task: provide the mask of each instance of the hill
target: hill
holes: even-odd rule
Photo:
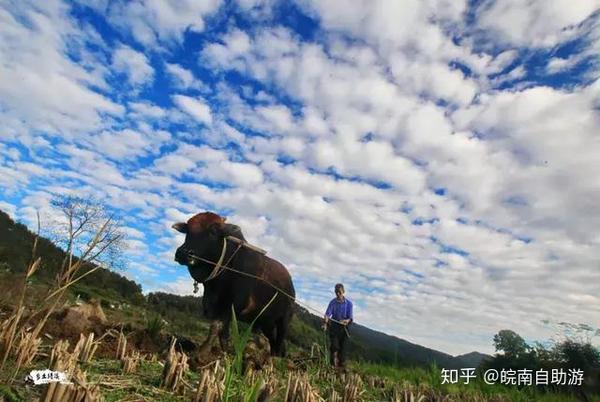
[[[464,364],[464,368],[471,367],[478,367],[483,362],[487,360],[492,358],[492,356],[474,351],[466,354],[456,356],[455,358],[461,360]]]
[[[112,313],[122,319],[143,325],[148,325],[157,314],[172,326],[173,330],[187,337],[200,340],[206,331],[207,323],[200,315],[201,297],[181,296],[157,292],[144,296],[140,285],[115,272],[104,269],[100,269],[85,278],[73,287],[72,294],[84,299],[96,298],[106,307],[113,309],[119,305],[119,310]],[[476,352],[456,357],[403,340],[366,327],[359,324],[354,324],[351,331],[349,357],[356,360],[393,365],[398,367],[427,366],[434,362],[440,367],[452,368],[473,367],[477,365],[487,356]],[[5,213],[0,210],[0,277],[4,277],[4,283],[12,281],[23,272],[29,261],[34,235],[26,226],[15,222]],[[312,314],[300,306],[296,306],[296,313],[291,325],[290,337],[291,349],[310,349],[313,344],[323,344],[324,340],[321,324],[321,318]],[[65,253],[48,239],[41,238],[38,242],[38,253],[42,258],[42,266],[33,280],[41,287],[46,286],[54,279]],[[0,296],[0,305],[10,305],[10,290]]]

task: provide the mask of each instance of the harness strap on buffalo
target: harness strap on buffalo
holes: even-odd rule
[[[231,256],[229,258],[225,264],[226,267],[233,258],[242,246],[243,246],[247,243],[241,241],[238,239],[231,236],[228,236],[223,239],[223,245],[222,249],[221,254],[217,263],[211,262],[209,263],[214,264],[214,268],[209,276],[205,281],[209,281],[217,277],[223,270],[223,260],[226,254],[227,248],[227,241],[233,239],[238,240],[238,246]],[[198,289],[198,282],[194,280],[194,293],[197,293]],[[190,254],[193,258],[199,258],[197,257]],[[253,247],[252,249],[256,249],[261,250]]]
[[[205,281],[208,281],[213,279],[226,270],[264,282],[266,284],[272,288],[308,310],[321,314],[321,312],[307,305],[296,300],[297,299],[280,288],[261,277],[229,267],[228,265],[239,250],[244,247],[263,254],[267,252],[259,248],[232,236],[228,236],[224,238],[223,245],[219,261],[215,262],[195,255],[188,252],[188,256],[194,259],[213,265],[214,267],[210,275]],[[226,253],[227,244],[227,240],[231,240],[237,243],[239,245],[231,256],[230,256],[225,264],[222,262]],[[329,317],[329,321],[331,321],[343,325],[348,337],[350,336],[346,327],[342,322]],[[198,289],[198,282],[194,280],[194,293],[196,293]]]

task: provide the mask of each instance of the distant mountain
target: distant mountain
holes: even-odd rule
[[[468,368],[472,367],[476,368],[485,360],[493,358],[492,356],[475,351],[469,353],[461,355],[455,356],[455,359],[458,359],[465,364],[461,367]]]
[[[188,327],[196,332],[196,324],[204,321],[200,314],[201,299],[197,297],[155,293],[143,297],[140,285],[115,272],[101,268],[83,279],[73,290],[77,294],[100,299],[104,304],[110,304],[116,301],[126,302],[143,307],[147,310],[183,323],[180,327]],[[476,352],[454,357],[448,354],[418,345],[355,323],[351,326],[348,352],[351,358],[399,366],[425,366],[435,362],[440,367],[449,368],[477,367],[481,361],[490,356]],[[34,234],[23,225],[15,222],[6,214],[0,210],[0,275],[6,267],[11,273],[22,273],[30,260]],[[325,341],[324,334],[321,328],[322,319],[296,304],[296,313],[292,322],[289,340],[300,349],[309,350],[315,344],[322,345]],[[49,240],[42,238],[38,242],[38,253],[42,258],[42,267],[34,278],[43,283],[48,283],[55,277],[65,253]]]

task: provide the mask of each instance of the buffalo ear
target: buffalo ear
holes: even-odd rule
[[[187,233],[188,231],[188,227],[187,223],[180,222],[173,224],[171,227],[181,233]]]

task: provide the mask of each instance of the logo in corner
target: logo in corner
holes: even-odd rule
[[[62,384],[70,384],[71,382],[69,381],[66,373],[59,371],[55,371],[47,369],[43,370],[33,370],[25,377],[25,382],[30,384],[39,385],[46,384],[54,382],[59,382]]]

